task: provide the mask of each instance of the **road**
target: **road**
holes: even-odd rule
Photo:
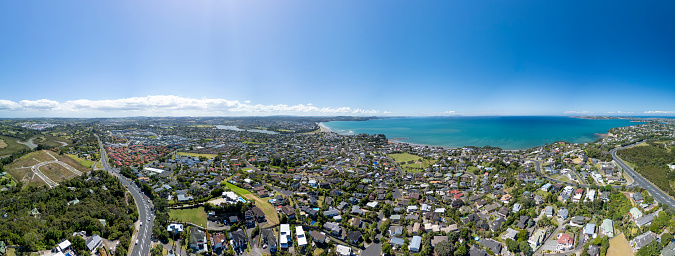
[[[675,208],[675,200],[674,200],[661,190],[659,189],[652,183],[640,175],[634,170],[627,165],[623,160],[616,156],[616,152],[621,149],[624,149],[638,144],[643,142],[639,142],[634,144],[620,148],[616,149],[612,149],[610,152],[613,159],[620,167],[634,179],[635,186],[645,188],[652,196],[656,200],[660,203],[665,204],[671,207]]]
[[[138,209],[139,217],[139,226],[135,226],[138,230],[135,240],[132,236],[131,247],[131,253],[127,255],[135,256],[150,255],[153,218],[151,210],[151,205],[148,198],[144,195],[142,193],[139,187],[131,180],[123,176],[119,173],[119,169],[114,168],[109,165],[105,149],[97,134],[96,136],[99,142],[101,153],[101,161],[105,170],[117,177],[133,197]],[[143,225],[144,222],[147,225]],[[137,240],[139,242],[135,244]]]

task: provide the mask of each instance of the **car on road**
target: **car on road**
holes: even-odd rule
[[[140,222],[140,226],[142,226],[142,224],[144,223]]]
[[[135,243],[137,246],[138,242],[138,239],[136,239]]]

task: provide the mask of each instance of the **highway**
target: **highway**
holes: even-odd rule
[[[119,173],[119,169],[114,168],[109,165],[105,149],[98,135],[96,135],[100,146],[101,154],[101,162],[105,170],[117,177],[120,181],[127,189],[133,197],[137,207],[138,208],[139,218],[135,227],[138,231],[136,237],[132,237],[130,246],[131,252],[129,255],[133,256],[150,255],[152,231],[153,222],[152,207],[148,198],[143,194],[138,186],[131,180],[123,176]]]
[[[612,149],[610,152],[613,159],[620,167],[634,179],[634,186],[645,188],[652,196],[655,200],[662,204],[665,204],[671,207],[675,208],[675,200],[674,200],[655,186],[655,185],[640,175],[634,170],[627,165],[623,160],[616,156],[616,151],[622,149],[628,148],[640,143],[640,142],[634,144],[620,148],[616,149]]]

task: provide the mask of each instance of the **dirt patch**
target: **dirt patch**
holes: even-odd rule
[[[629,243],[626,239],[623,233],[615,237],[609,241],[610,245],[610,246],[607,252],[607,256],[623,256],[630,255],[630,256],[634,255],[631,247]]]
[[[0,149],[6,148],[7,146],[6,142],[2,139],[0,139]]]
[[[578,158],[572,160],[574,164],[577,164],[578,165],[582,163],[583,161],[582,159]]]

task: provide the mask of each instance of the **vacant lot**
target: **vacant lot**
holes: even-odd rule
[[[3,139],[0,139],[0,149],[3,149],[7,147],[7,145]]]
[[[56,153],[45,150],[30,153],[16,160],[5,167],[8,173],[13,176],[17,180],[32,185],[40,186],[46,184],[39,177],[32,172],[31,167],[42,162],[54,161],[56,159],[65,163],[81,172],[86,172],[90,170],[68,156],[60,156]],[[41,167],[39,170],[42,172],[55,182],[59,182],[65,179],[75,178],[76,174],[57,163],[52,163]]]
[[[183,222],[189,222],[206,227],[207,223],[207,214],[204,210],[204,207],[196,207],[198,208],[184,209],[170,209],[169,214],[171,220],[175,220]]]
[[[227,187],[234,192],[241,196],[248,195],[246,194],[251,194],[251,192],[245,189],[239,187],[229,182],[225,182]]]
[[[263,226],[265,227],[272,226],[280,223],[279,219],[276,212],[276,208],[271,204],[269,202],[262,199],[253,194],[248,194],[243,196],[245,198],[255,202],[255,205],[261,209],[265,214],[267,221],[267,223]]]
[[[181,155],[194,157],[198,157],[203,156],[207,158],[214,158],[218,155],[216,154],[202,154],[194,153],[182,152],[178,152],[175,154],[179,156]]]
[[[630,246],[623,233],[615,237],[609,241],[610,245],[610,246],[607,252],[607,256],[623,256],[628,255],[632,256],[633,254],[632,249]]]
[[[392,158],[396,162],[401,164],[410,161],[417,161],[422,158],[421,157],[407,153],[401,153],[397,154],[389,154],[388,156]]]
[[[66,155],[76,161],[82,165],[87,168],[91,168],[93,164],[93,162],[89,160],[80,158],[76,155],[67,154],[69,155]]]
[[[58,182],[68,179],[76,177],[77,175],[71,171],[61,165],[57,163],[52,163],[42,166],[41,166],[39,170],[52,180]]]

